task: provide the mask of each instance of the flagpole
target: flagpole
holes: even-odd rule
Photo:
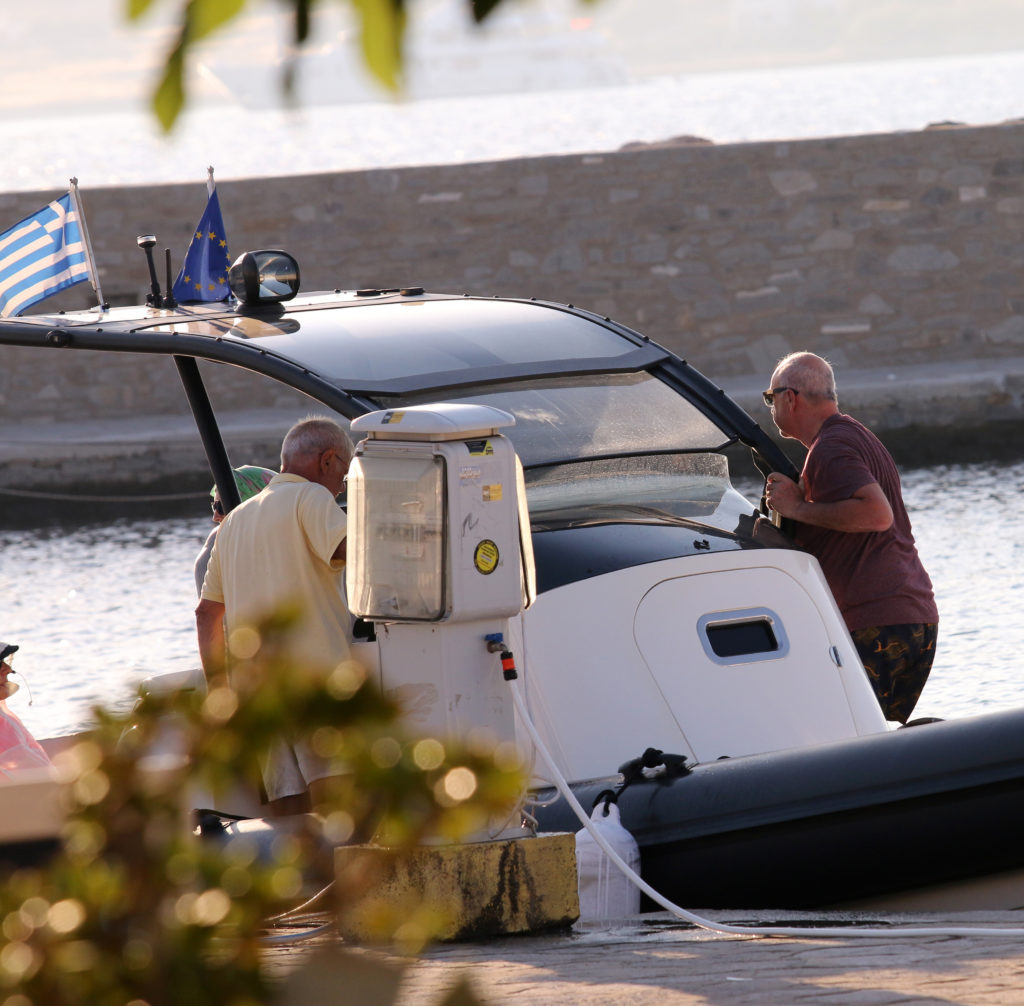
[[[75,208],[83,241],[85,255],[91,283],[98,300],[98,308],[102,311],[105,307],[97,271],[95,266],[94,257],[85,217],[78,190],[77,178],[73,177],[70,180],[70,191]]]
[[[208,190],[208,198],[212,196],[215,190],[214,171],[214,167],[209,165],[208,170],[207,188]]]

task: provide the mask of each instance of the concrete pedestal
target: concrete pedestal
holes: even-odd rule
[[[345,939],[358,943],[391,942],[423,943],[430,939],[454,941],[532,932],[570,926],[579,916],[574,835],[567,833],[472,844],[422,847],[400,855],[384,847],[350,846],[336,849],[335,867],[343,902],[339,909],[339,928]],[[355,899],[348,895],[361,879],[368,882],[366,893]]]

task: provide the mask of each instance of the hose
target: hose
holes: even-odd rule
[[[323,935],[334,928],[334,921],[291,932],[279,932],[261,936],[259,942],[264,945],[270,945],[296,943]],[[335,882],[331,882],[302,903],[277,915],[269,917],[266,921],[271,928],[278,928],[280,924],[306,910],[316,903],[333,890]]]
[[[550,769],[555,786],[567,802],[583,826],[616,867],[636,886],[653,901],[675,916],[700,928],[725,935],[812,938],[871,938],[957,936],[1019,937],[1024,934],[1024,928],[966,927],[898,927],[887,928],[855,927],[764,927],[727,924],[704,918],[671,902],[645,882],[619,855],[594,825],[558,768],[529,715],[514,666],[510,674],[507,663],[503,659],[504,676],[511,689],[514,702],[522,723]]]
[[[300,904],[277,915],[269,917],[266,921],[269,923],[277,923],[299,914],[309,908],[331,892],[335,884],[333,880],[316,893]]]
[[[334,926],[333,922],[292,933],[284,933],[261,936],[259,942],[264,945],[274,945],[294,943],[314,938],[333,930]]]

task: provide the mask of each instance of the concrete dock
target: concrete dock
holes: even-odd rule
[[[718,911],[704,915],[734,924],[799,926],[823,921],[832,926],[860,925],[894,930],[892,937],[806,938],[763,938],[720,935],[677,922],[664,913],[653,913],[614,924],[581,926],[564,933],[435,946],[410,961],[379,950],[355,949],[347,952],[335,937],[265,951],[269,973],[286,984],[312,981],[318,990],[318,1006],[354,1002],[351,984],[335,980],[349,967],[358,974],[361,964],[372,962],[401,968],[399,1006],[438,1006],[459,980],[467,980],[481,1005],[530,1002],[545,1006],[783,1006],[807,1002],[889,1006],[936,1003],[972,1006],[1024,1004],[1024,911],[905,915]],[[942,928],[949,927],[1020,928],[1021,936],[944,936]],[[895,934],[901,926],[935,928],[935,936],[900,937]],[[310,970],[299,980],[296,973],[307,966]],[[368,997],[359,1006],[378,1006]],[[300,1000],[286,994],[288,1006]]]

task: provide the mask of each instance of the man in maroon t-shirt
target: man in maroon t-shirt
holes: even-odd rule
[[[919,558],[902,496],[898,471],[888,451],[866,427],[839,411],[832,367],[823,358],[802,351],[783,358],[776,367],[764,399],[782,436],[799,440],[808,450],[799,485],[777,471],[767,477],[766,496],[769,507],[795,522],[795,541],[818,559],[887,718],[906,723],[922,691],[933,663],[938,617],[931,582]]]

